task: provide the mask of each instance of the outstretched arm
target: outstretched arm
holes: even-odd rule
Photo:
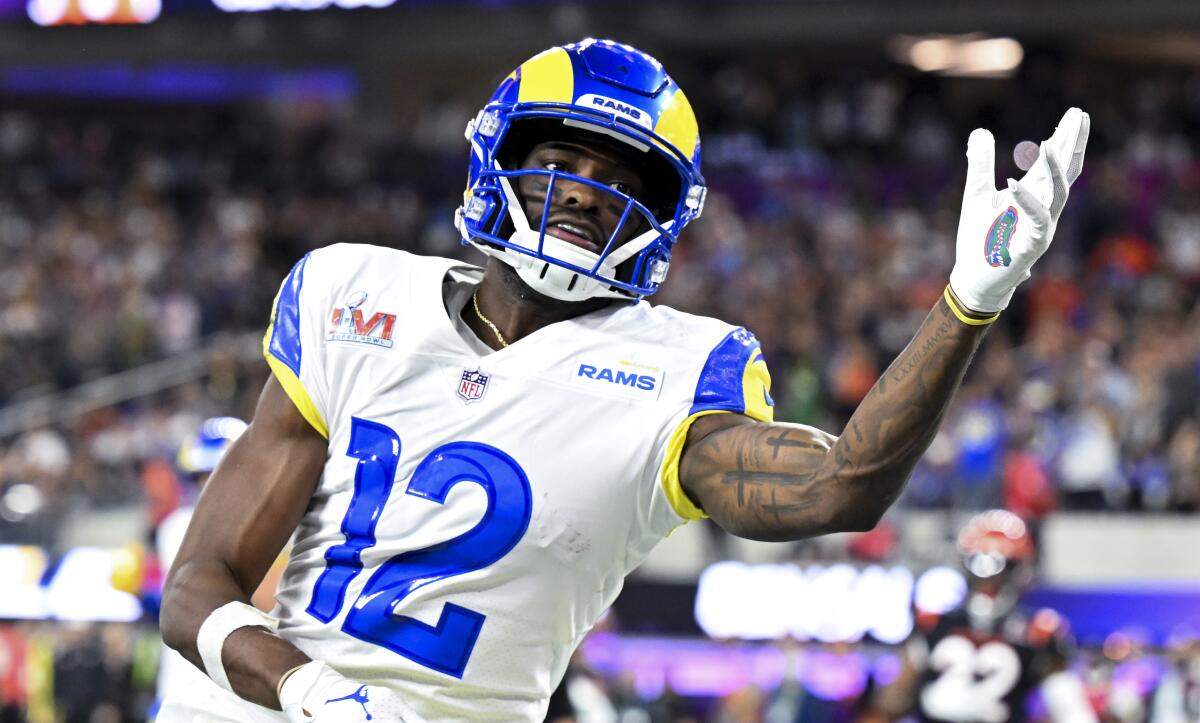
[[[1010,179],[1006,190],[996,191],[994,177],[994,143],[990,132],[977,128],[968,140],[968,171],[956,247],[956,262],[945,293],[906,348],[877,381],[838,438],[805,426],[761,423],[740,415],[715,415],[698,418],[690,429],[679,467],[681,488],[724,529],[740,536],[765,540],[789,540],[838,531],[871,529],[899,495],[912,470],[930,442],[988,326],[1008,304],[1017,285],[1029,276],[1032,265],[1048,248],[1072,183],[1079,176],[1090,127],[1087,114],[1074,107],[1064,115],[1053,136],[1042,144],[1039,159],[1020,182]]]
[[[871,529],[899,494],[908,477],[935,434],[946,409],[987,327],[960,322],[943,298],[930,313],[909,345],[882,375],[854,413],[840,438],[803,425],[760,423],[740,415],[712,415],[698,419],[691,428],[680,466],[680,481],[685,491],[724,529],[739,536],[764,540],[789,540],[838,531]]]

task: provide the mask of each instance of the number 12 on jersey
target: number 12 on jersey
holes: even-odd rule
[[[430,452],[413,471],[405,493],[443,505],[450,488],[463,481],[480,485],[487,493],[487,508],[475,527],[448,541],[393,556],[375,570],[347,614],[341,629],[352,636],[387,649],[427,667],[461,679],[487,616],[447,601],[435,626],[395,612],[405,598],[420,587],[453,576],[485,568],[503,558],[524,535],[532,514],[532,492],[525,472],[510,456],[493,446],[463,440],[443,445]],[[353,417],[347,455],[357,460],[353,494],[341,526],[346,541],[326,550],[326,567],[317,580],[307,612],[326,624],[343,610],[347,588],[362,570],[362,552],[376,544],[376,528],[395,481],[402,446],[398,434],[383,424]]]

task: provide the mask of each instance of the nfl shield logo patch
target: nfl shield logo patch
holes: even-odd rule
[[[489,379],[489,375],[484,374],[477,370],[464,370],[459,383],[457,392],[458,396],[468,403],[476,401],[482,398],[486,390]]]

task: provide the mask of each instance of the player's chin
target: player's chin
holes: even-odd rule
[[[515,269],[501,262],[497,262],[498,267],[507,288],[512,296],[526,303],[534,304],[550,313],[563,312],[575,312],[594,309],[613,300],[599,297],[577,301],[567,301],[555,298],[542,293],[528,286],[520,277]]]

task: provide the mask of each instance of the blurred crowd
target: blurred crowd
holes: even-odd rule
[[[911,76],[891,66],[838,74],[787,61],[679,64],[701,118],[710,202],[677,249],[670,280],[654,301],[744,324],[761,338],[773,371],[778,417],[837,430],[938,298],[952,263],[966,135],[973,125],[988,125],[998,138],[998,177],[1021,174],[1007,156],[1017,141],[1045,136],[1068,104],[1085,105],[1094,120],[1087,161],[1050,252],[992,331],[939,435],[904,497],[908,506],[973,508],[1003,504],[1033,519],[1058,508],[1192,510],[1200,500],[1200,327],[1195,293],[1200,278],[1200,166],[1192,144],[1200,135],[1200,75],[1102,73],[1031,55],[1019,79],[971,81]],[[350,108],[311,103],[280,107],[183,107],[23,98],[4,102],[0,118],[0,250],[0,410],[120,371],[202,349],[213,355],[213,372],[201,380],[67,418],[36,419],[0,442],[0,538],[20,537],[31,507],[52,519],[78,506],[133,504],[157,495],[156,461],[168,458],[189,424],[211,412],[248,415],[263,365],[210,349],[224,335],[262,330],[279,280],[305,250],[340,241],[370,242],[466,258],[451,223],[465,164],[459,124],[485,95],[488,79],[480,79],[478,97],[438,97],[387,122],[356,117]],[[41,526],[37,542],[53,541],[54,524]]]
[[[880,691],[894,681],[899,665],[897,649],[857,643],[820,644],[788,640],[764,643],[721,643],[727,663],[714,665],[710,653],[707,674],[698,682],[708,690],[679,690],[680,683],[698,684],[678,674],[689,662],[677,654],[677,670],[664,669],[647,678],[609,664],[585,642],[552,700],[546,723],[885,723],[889,718],[880,711]],[[152,719],[156,677],[162,646],[153,624],[19,622],[0,625],[0,723],[140,723]],[[1194,635],[1162,648],[1149,647],[1135,637],[1113,634],[1102,648],[1081,651],[1072,666],[1084,681],[1091,706],[1102,723],[1192,723],[1200,713],[1200,644]],[[748,671],[737,667],[749,654],[778,660],[783,664],[772,684],[728,682],[745,680]],[[1047,720],[1044,704],[1036,693],[1027,704],[1027,721]]]
[[[717,193],[680,254],[661,301],[739,321],[763,339],[782,418],[838,430],[940,294],[952,264],[964,165],[964,140],[973,125],[989,126],[997,138],[998,178],[1021,177],[1009,154],[1020,140],[1045,138],[1066,106],[1083,105],[1093,118],[1085,171],[1058,226],[1054,245],[993,330],[905,498],[908,506],[977,508],[1002,504],[1031,519],[1057,508],[1194,510],[1200,499],[1200,427],[1197,416],[1200,351],[1200,168],[1193,145],[1200,136],[1200,77],[1123,77],[1120,71],[1086,73],[1033,57],[1020,82],[982,81],[988,93],[966,82],[918,80],[885,74],[812,83],[791,68],[724,67],[713,75],[717,116],[706,120],[708,172]]]
[[[688,229],[674,256],[670,278],[654,301],[745,325],[761,339],[772,372],[778,418],[837,431],[936,301],[950,272],[969,130],[986,125],[997,135],[998,180],[1022,173],[1007,156],[1017,142],[1047,136],[1064,108],[1079,104],[1092,114],[1088,159],[1050,250],[992,331],[900,507],[972,509],[1003,505],[1034,521],[1059,509],[1195,511],[1200,504],[1200,171],[1200,75],[1075,66],[1032,54],[1017,79],[961,80],[914,76],[894,66],[833,71],[821,62],[683,59],[671,64],[700,116],[710,194],[703,218]],[[249,416],[267,370],[244,343],[265,328],[273,295],[287,270],[306,250],[337,242],[367,242],[478,261],[475,252],[461,247],[451,221],[466,172],[462,125],[486,97],[491,78],[480,78],[471,96],[432,97],[382,121],[318,102],[277,106],[207,107],[5,97],[0,107],[0,415],[149,362],[201,357],[203,373],[145,394],[134,388],[123,400],[58,414],[53,403],[0,437],[0,540],[61,548],[81,521],[107,510],[135,515],[146,536],[185,497],[172,460],[180,442],[208,415]],[[659,706],[618,720],[849,720],[856,719],[765,715],[807,699],[801,685],[785,706],[778,693],[746,691],[705,708]],[[112,665],[123,682],[135,673],[139,640],[104,643],[105,629],[80,627],[43,651],[61,681],[73,665],[103,665],[113,649],[127,652]],[[104,704],[116,682],[101,689],[84,720],[134,720]],[[596,677],[597,699],[620,699],[619,682]],[[0,629],[37,642],[40,628]]]
[[[732,661],[724,670],[711,670],[709,678],[715,690],[706,695],[684,694],[677,689],[669,672],[657,679],[641,680],[629,671],[608,670],[589,663],[586,643],[556,695],[560,719],[553,704],[547,723],[839,723],[885,723],[896,718],[883,712],[883,691],[895,681],[900,662],[897,649],[851,643],[822,644],[785,640],[761,644],[726,643],[730,659],[744,663],[747,650],[773,657],[783,665],[769,685],[754,683],[727,685],[721,681],[741,680],[746,673]],[[1190,723],[1200,714],[1200,645],[1193,637],[1157,650],[1117,634],[1101,649],[1082,651],[1071,664],[1084,683],[1088,703],[1102,723]],[[1042,694],[1031,695],[1022,714],[1009,720],[1050,721]]]

